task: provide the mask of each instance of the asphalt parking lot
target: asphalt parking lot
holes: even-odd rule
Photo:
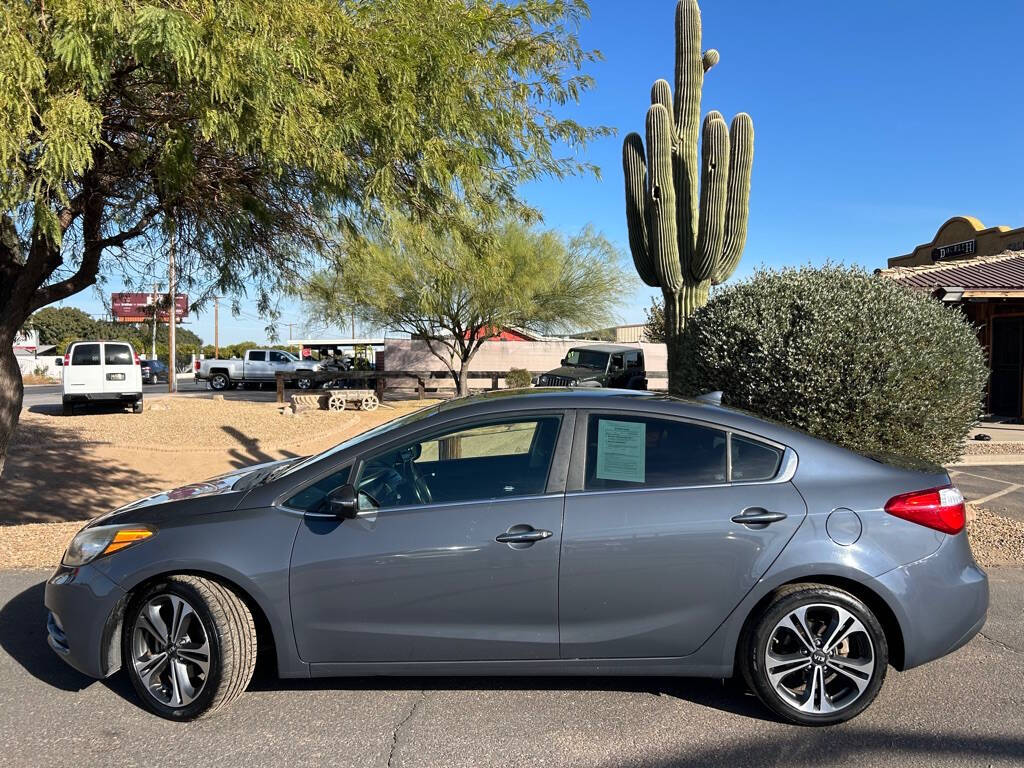
[[[184,725],[169,723],[140,710],[122,674],[104,682],[91,681],[68,668],[45,646],[42,571],[0,571],[0,766],[340,766],[575,766],[655,768],[710,766],[784,766],[794,768],[817,766],[1024,766],[1024,569],[1001,569],[992,571],[992,606],[984,633],[950,657],[902,674],[892,670],[876,703],[853,722],[829,729],[798,728],[777,722],[751,697],[718,681],[675,679],[372,679],[282,682],[260,674],[248,693],[214,720]]]
[[[957,467],[950,470],[950,477],[962,491],[967,501],[971,502],[995,512],[1024,522],[1024,465],[980,465]]]

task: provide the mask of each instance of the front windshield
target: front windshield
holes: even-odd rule
[[[275,481],[279,477],[284,477],[313,463],[355,446],[374,437],[424,418],[436,412],[439,406],[435,405],[426,407],[361,433],[318,454],[310,456],[287,467],[287,471],[274,476]]]
[[[566,356],[565,360],[566,366],[579,367],[605,371],[607,365],[608,357],[608,353],[591,350],[581,349],[571,349]]]

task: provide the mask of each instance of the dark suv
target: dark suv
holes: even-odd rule
[[[168,381],[169,377],[169,370],[167,365],[160,360],[152,359],[140,359],[142,379],[144,384],[155,384]]]
[[[538,377],[537,386],[599,387],[646,390],[647,384],[643,350],[638,347],[608,344],[580,347],[572,347],[561,361],[561,366]]]

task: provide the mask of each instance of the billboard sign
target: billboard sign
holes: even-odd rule
[[[111,297],[111,308],[114,322],[136,323],[150,320],[153,315],[153,306],[155,301],[161,304],[165,303],[167,298],[166,294],[140,293],[113,293]],[[188,295],[178,293],[175,297],[176,319],[180,321],[188,317]],[[157,316],[159,321],[168,322],[169,316],[166,306],[158,309]]]

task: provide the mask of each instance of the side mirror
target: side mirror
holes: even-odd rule
[[[357,493],[353,485],[347,484],[330,493],[326,499],[329,512],[342,519],[354,519],[358,514]]]
[[[567,358],[562,358],[560,361],[560,366],[564,367],[568,366],[568,362]]]
[[[63,357],[57,356],[54,361],[54,365],[57,367],[62,367],[63,365]]]

